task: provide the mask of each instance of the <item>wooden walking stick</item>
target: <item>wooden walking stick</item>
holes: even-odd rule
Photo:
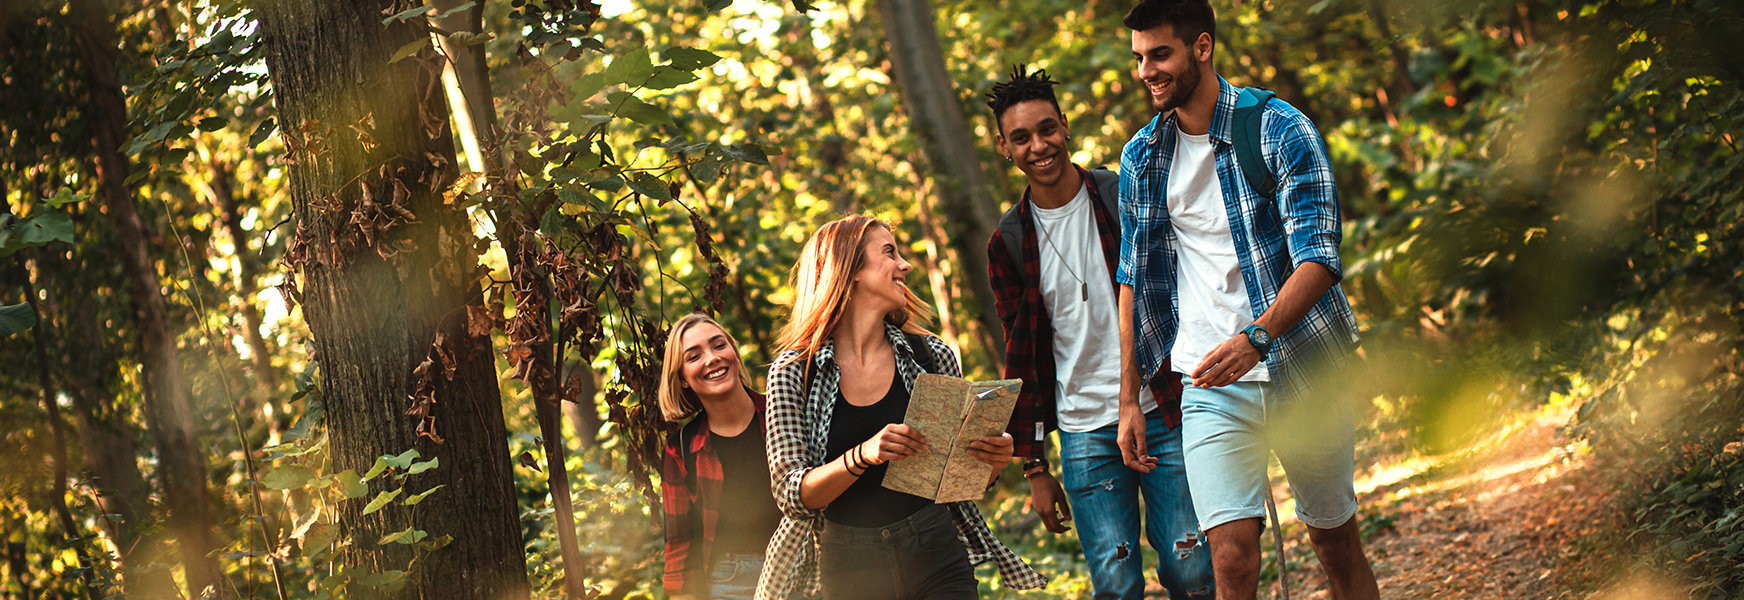
[[[1275,558],[1278,574],[1274,597],[1283,600],[1289,600],[1286,564],[1280,524],[1269,481],[1266,487],[1266,507],[1271,523],[1271,529],[1276,549]]]

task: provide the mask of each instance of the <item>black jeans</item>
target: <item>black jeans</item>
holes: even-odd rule
[[[973,569],[949,511],[944,506],[933,504],[900,521],[883,527],[871,528],[854,527],[826,521],[821,537],[821,576],[825,600],[949,600],[978,598],[978,586]]]

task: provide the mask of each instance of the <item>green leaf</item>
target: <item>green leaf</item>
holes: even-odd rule
[[[408,475],[415,475],[429,470],[439,466],[439,457],[433,457],[431,460],[423,462],[411,464],[408,471]]]
[[[705,12],[717,12],[731,5],[733,0],[707,0],[705,7]]]
[[[656,106],[649,104],[626,92],[615,92],[607,96],[615,108],[615,114],[646,125],[654,126],[663,124],[675,125],[675,123],[665,110]]]
[[[427,532],[411,528],[384,536],[378,541],[378,545],[384,545],[392,543],[412,544],[422,540],[428,536]]]
[[[364,478],[358,476],[354,470],[349,469],[333,475],[339,490],[346,499],[350,499],[362,497],[368,494],[368,486],[364,482]]]
[[[365,473],[361,478],[362,481],[367,481],[372,479],[383,472],[388,468],[386,457],[379,457],[375,462],[370,470]]]
[[[54,208],[59,208],[66,204],[85,200],[90,196],[83,194],[76,194],[72,192],[71,188],[63,187],[57,191],[55,195],[45,200],[45,203]]]
[[[433,9],[432,7],[421,5],[415,8],[408,9],[382,20],[382,25],[388,25],[397,20],[402,21],[427,13]]]
[[[407,575],[404,571],[396,570],[391,570],[382,573],[372,574],[362,577],[359,581],[362,585],[373,587],[379,587],[405,580]]]
[[[711,183],[718,179],[722,169],[722,163],[718,156],[708,156],[694,163],[689,167],[692,174],[704,183]]]
[[[732,159],[760,165],[768,165],[767,156],[763,149],[755,144],[749,143],[738,145],[730,145],[723,148],[723,154]]]
[[[179,123],[173,120],[160,123],[145,133],[142,137],[146,141],[148,145],[154,143],[164,140]]]
[[[210,117],[201,120],[197,125],[197,129],[208,132],[215,131],[222,129],[228,124],[228,120],[220,117]]]
[[[124,187],[130,187],[150,174],[150,168],[143,168],[130,174],[124,181]]]
[[[370,514],[389,504],[403,492],[403,488],[399,488],[393,490],[380,493],[366,505],[362,513],[364,515]]]
[[[671,199],[670,189],[668,183],[653,175],[646,172],[638,171],[631,175],[627,183],[633,190],[646,196],[663,202]]]
[[[51,242],[60,241],[69,243],[73,242],[74,226],[72,220],[66,213],[58,211],[44,211],[13,224],[10,230],[13,241],[8,246],[16,244],[18,248],[44,245]]]
[[[326,548],[335,541],[339,533],[336,525],[329,523],[316,521],[309,529],[302,538],[302,549],[304,556],[312,555]]]
[[[689,71],[681,70],[668,66],[660,66],[644,85],[645,89],[662,90],[670,89],[699,80],[697,76]]]
[[[692,71],[711,66],[720,60],[719,56],[709,51],[690,47],[679,46],[668,48],[665,52],[665,56],[670,63],[672,67],[687,71]]]
[[[434,17],[437,19],[444,19],[459,12],[464,11],[476,6],[477,2],[475,1],[468,1],[468,2],[439,13]]]
[[[606,75],[602,73],[592,73],[578,79],[572,86],[573,100],[578,102],[590,99],[606,86]]]
[[[317,474],[313,468],[303,465],[292,464],[279,467],[261,477],[261,483],[270,489],[279,490],[287,490],[304,487]]]
[[[415,449],[411,449],[396,456],[387,456],[385,455],[381,458],[386,462],[388,466],[403,470],[409,468],[412,462],[420,456],[419,452]]]
[[[27,303],[5,306],[0,306],[0,336],[9,336],[30,329],[37,322],[37,317],[33,308]]]
[[[643,82],[653,74],[654,69],[649,51],[643,48],[617,58],[605,70],[606,85],[611,85]]]
[[[260,123],[251,135],[248,141],[249,148],[256,147],[276,130],[275,118],[270,117]]]
[[[401,47],[393,54],[387,64],[392,64],[411,56],[429,44],[429,37],[420,37],[420,38]]]
[[[423,492],[406,498],[402,503],[404,505],[411,506],[419,504],[423,499],[446,485],[445,483],[431,488]]]
[[[419,548],[426,551],[433,551],[444,547],[453,542],[453,535],[445,535],[439,538],[433,538],[419,544]]]

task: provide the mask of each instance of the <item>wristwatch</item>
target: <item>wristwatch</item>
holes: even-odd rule
[[[1273,339],[1269,332],[1264,328],[1256,324],[1251,324],[1241,332],[1247,335],[1249,343],[1263,356],[1268,353],[1273,343]]]

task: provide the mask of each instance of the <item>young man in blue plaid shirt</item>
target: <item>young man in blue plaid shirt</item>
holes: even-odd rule
[[[1096,600],[1142,600],[1145,586],[1144,558],[1138,546],[1141,531],[1159,555],[1156,576],[1173,599],[1211,600],[1214,591],[1209,550],[1200,537],[1182,459],[1178,380],[1141,394],[1140,406],[1146,413],[1146,440],[1161,459],[1158,467],[1143,474],[1126,466],[1116,442],[1120,386],[1118,320],[1113,272],[1117,266],[1120,234],[1113,172],[1084,170],[1070,162],[1070,131],[1045,70],[1030,75],[1021,65],[989,95],[1000,152],[1025,175],[1028,184],[988,242],[989,272],[1006,339],[1005,378],[1024,380],[1008,430],[1014,440],[1014,458],[1023,459],[1033,507],[1048,531],[1064,534],[1074,513]],[[1057,480],[1044,457],[1046,435],[1058,428],[1060,476]]]
[[[1252,600],[1257,595],[1269,452],[1277,453],[1335,599],[1378,599],[1378,589],[1358,533],[1354,488],[1354,410],[1348,399],[1337,398],[1339,382],[1331,375],[1358,339],[1350,304],[1339,287],[1341,226],[1337,196],[1325,147],[1312,123],[1282,100],[1265,103],[1259,125],[1259,155],[1276,184],[1268,195],[1252,188],[1238,163],[1233,115],[1240,93],[1212,69],[1216,21],[1207,0],[1141,0],[1126,16],[1137,75],[1159,115],[1126,144],[1120,168],[1121,256],[1115,279],[1120,286],[1121,379],[1119,441],[1125,463],[1144,472],[1158,463],[1147,451],[1139,388],[1169,377],[1182,381],[1183,449],[1195,510],[1211,544],[1218,599]]]

